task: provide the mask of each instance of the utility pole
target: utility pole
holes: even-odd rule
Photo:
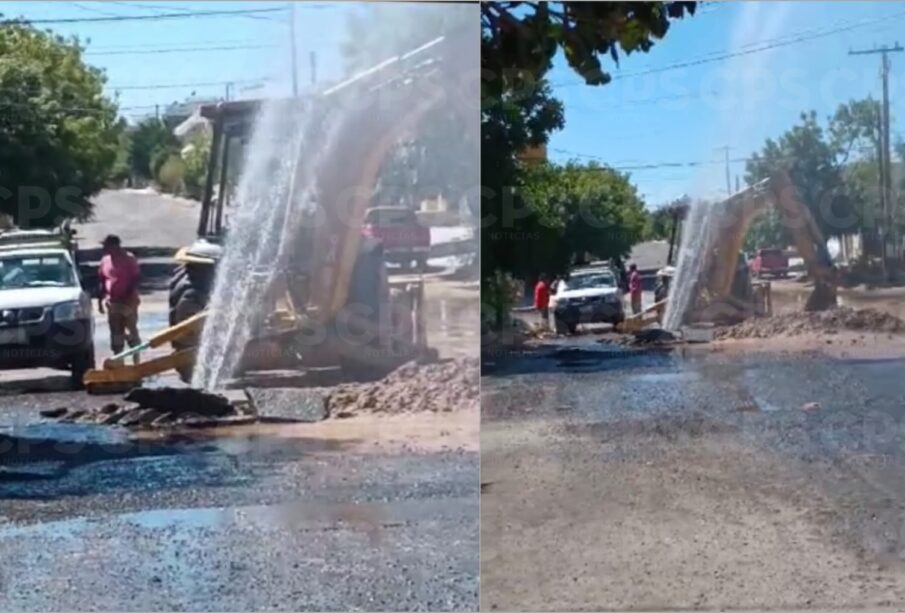
[[[317,81],[317,56],[316,51],[311,51],[309,54],[309,59],[310,75],[311,85],[314,86]]]
[[[888,54],[894,52],[901,52],[905,49],[896,42],[894,47],[885,46],[868,50],[849,51],[849,55],[856,55],[881,54],[882,103],[880,116],[879,137],[880,191],[880,201],[883,221],[881,234],[884,268],[886,260],[891,254],[890,252],[898,249],[894,228],[894,215],[895,201],[892,195],[890,136],[890,124],[888,78],[891,66]]]
[[[731,197],[732,193],[730,172],[729,159],[729,151],[731,147],[727,146],[717,148],[718,151],[721,150],[724,152],[725,160],[725,173],[726,185],[727,197]]]
[[[225,85],[225,101],[228,102],[230,101],[230,96],[231,88],[233,84],[232,82],[227,82]]]
[[[295,2],[289,2],[290,14],[289,18],[290,20],[290,41],[291,63],[293,96],[298,97],[297,59],[296,44],[296,34],[295,23],[296,19]]]

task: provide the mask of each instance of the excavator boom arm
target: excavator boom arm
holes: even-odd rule
[[[772,207],[778,212],[810,274],[815,284],[815,290],[808,304],[808,310],[822,310],[835,304],[836,271],[828,255],[825,239],[809,208],[800,198],[789,176],[784,172],[777,172],[772,176],[735,194],[722,204],[718,216],[720,226],[714,239],[708,277],[708,286],[712,295],[725,298],[731,294],[738,258],[748,231],[753,221]]]

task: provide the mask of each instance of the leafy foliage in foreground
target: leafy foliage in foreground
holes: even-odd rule
[[[104,75],[100,70],[87,65],[82,58],[83,49],[77,39],[57,36],[22,23],[6,23],[0,26],[0,124],[0,188],[9,192],[9,197],[0,198],[0,212],[11,215],[22,227],[39,227],[53,225],[67,218],[88,218],[91,210],[90,197],[104,187],[116,160],[118,129],[116,104],[103,95]]]

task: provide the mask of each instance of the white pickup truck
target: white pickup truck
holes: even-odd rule
[[[560,282],[551,298],[551,308],[554,318],[554,326],[557,334],[574,333],[579,323],[605,323],[618,324],[624,320],[623,295],[618,286],[615,274],[608,268],[601,267],[574,270],[568,279]]]
[[[94,325],[90,295],[83,289],[75,259],[76,252],[69,233],[50,230],[21,231],[11,230],[0,233],[0,370],[46,367],[70,370],[73,387],[81,388],[84,372],[94,367]]]

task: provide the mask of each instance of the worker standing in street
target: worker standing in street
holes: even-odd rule
[[[547,282],[547,277],[542,274],[534,288],[534,308],[540,313],[542,325],[546,328],[549,324],[549,310],[550,288]]]
[[[637,314],[641,312],[642,298],[641,279],[636,264],[630,264],[629,273],[629,278],[628,283],[632,310],[633,314]]]
[[[131,348],[138,346],[141,342],[138,329],[138,310],[140,302],[138,291],[140,276],[140,266],[134,255],[122,248],[120,238],[111,234],[103,240],[103,254],[99,268],[99,286],[98,307],[101,314],[106,312],[110,331],[110,346],[114,355],[122,353],[126,341]],[[133,358],[134,363],[138,364],[138,353]]]

